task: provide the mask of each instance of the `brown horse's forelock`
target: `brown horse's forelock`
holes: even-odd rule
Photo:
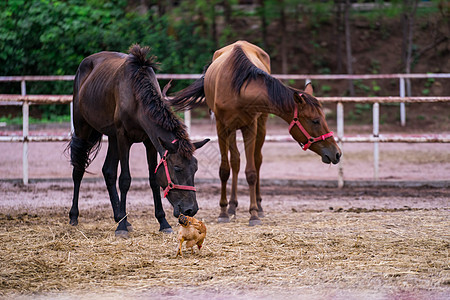
[[[269,100],[277,107],[285,111],[289,111],[294,109],[294,94],[299,92],[297,90],[287,86],[277,79],[271,76],[271,75],[255,66],[248,58],[243,50],[240,46],[237,46],[233,49],[232,58],[234,68],[232,78],[232,86],[235,92],[239,94],[242,87],[246,82],[246,86],[252,81],[261,80],[267,89]],[[317,99],[310,95],[305,93],[303,98],[308,105],[319,107],[321,106]]]
[[[137,100],[142,102],[156,124],[173,133],[178,140],[178,154],[189,159],[191,158],[195,149],[189,139],[185,125],[181,122],[179,118],[175,116],[161,97],[161,95],[157,90],[153,84],[153,80],[154,72],[150,72],[149,68],[153,69],[156,64],[153,56],[148,59],[146,57],[151,49],[147,47],[142,48],[138,45],[133,45],[130,49],[130,54],[127,60],[133,86],[134,94]]]

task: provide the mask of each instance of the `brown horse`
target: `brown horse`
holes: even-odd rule
[[[244,138],[245,152],[247,164],[245,172],[250,192],[250,225],[262,224],[258,216],[263,216],[261,202],[259,173],[262,162],[262,156],[261,149],[265,140],[267,113],[275,114],[290,124],[289,131],[292,136],[305,150],[310,149],[320,155],[324,163],[338,163],[341,156],[341,151],[329,131],[321,105],[312,95],[312,88],[309,84],[303,92],[285,85],[270,75],[270,59],[267,53],[257,46],[244,41],[239,41],[218,50],[214,54],[212,62],[206,70],[202,78],[180,92],[171,100],[171,104],[178,109],[190,109],[202,103],[205,99],[208,106],[214,112],[216,119],[216,126],[221,156],[221,163],[219,173],[222,184],[220,203],[221,211],[218,222],[229,222],[229,214],[235,214],[238,203],[236,194],[237,178],[240,162],[239,154],[236,144],[236,130],[240,129]],[[230,151],[231,168],[233,173],[231,196],[228,209],[228,203],[226,193],[226,186],[230,173],[230,165],[228,157]]]
[[[204,145],[208,140],[192,144],[183,124],[171,111],[164,101],[154,72],[155,62],[153,57],[147,58],[150,48],[135,45],[130,48],[130,53],[102,52],[91,55],[82,61],[77,71],[74,82],[73,107],[74,132],[70,144],[70,153],[73,170],[74,193],[72,206],[69,214],[70,224],[77,225],[79,212],[78,207],[79,189],[85,170],[98,152],[102,135],[108,136],[108,146],[107,155],[102,169],[113,210],[115,221],[119,223],[115,234],[119,236],[127,236],[131,225],[127,222],[126,211],[126,196],[131,184],[129,164],[129,151],[133,143],[143,142],[146,148],[149,178],[155,205],[155,215],[160,224],[160,231],[173,232],[167,221],[161,202],[160,187],[165,187],[165,195],[174,208],[174,216],[178,217],[180,213],[185,215],[194,216],[198,210],[194,185],[194,175],[197,170],[197,161],[193,156],[194,150]],[[116,188],[118,162],[122,168],[119,179],[120,199]],[[161,163],[157,165],[157,152],[162,157]]]

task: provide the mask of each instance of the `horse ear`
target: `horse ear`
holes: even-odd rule
[[[198,149],[205,145],[206,143],[210,141],[210,139],[206,138],[208,139],[206,139],[202,141],[193,143],[193,144],[196,150],[197,149]]]
[[[178,148],[178,140],[171,142],[166,142],[159,137],[158,136],[158,140],[162,147],[168,151],[168,153],[172,154],[177,152]]]
[[[303,96],[301,92],[299,93],[295,92],[297,93],[294,93],[294,101],[299,104],[301,104],[299,105],[305,104],[305,99],[304,101]]]
[[[311,82],[308,82],[305,87],[305,90],[303,90],[307,93],[311,95],[313,95],[313,87]]]

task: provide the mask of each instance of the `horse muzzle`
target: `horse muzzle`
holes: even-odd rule
[[[195,200],[194,199],[194,203],[190,205],[182,204],[181,204],[174,206],[174,210],[173,211],[174,217],[178,218],[180,215],[181,214],[187,216],[193,217],[198,211],[198,206]]]
[[[322,162],[328,164],[332,163],[335,164],[339,163],[341,158],[342,154],[341,150],[338,148],[336,148],[332,147],[335,149],[322,149],[321,158],[322,156]]]

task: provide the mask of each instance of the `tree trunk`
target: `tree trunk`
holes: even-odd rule
[[[284,1],[283,0],[279,0],[280,8],[280,31],[281,41],[280,45],[281,47],[280,51],[281,55],[281,65],[282,71],[281,69],[282,74],[288,74],[287,50],[286,43],[286,36],[287,32],[286,27],[286,16],[285,12]]]
[[[166,14],[166,8],[167,4],[166,2],[168,1],[164,0],[158,0],[157,3],[158,11],[158,15],[161,17]]]
[[[403,40],[405,41],[405,52],[403,56],[405,59],[405,73],[407,74],[411,73],[411,65],[413,61],[412,52],[413,40],[413,36],[414,16],[416,12],[418,4],[418,0],[404,0],[403,4],[404,14],[404,31],[403,29],[404,36]],[[406,96],[411,96],[411,88],[410,79],[406,79]],[[410,8],[410,11],[407,9]]]
[[[217,29],[216,16],[214,1],[212,1],[211,8],[210,7],[211,11],[212,31],[212,36],[215,48],[218,48],[218,38]]]
[[[267,41],[267,24],[266,13],[265,0],[259,0],[260,10],[261,29],[262,37],[262,45],[263,49],[266,49],[268,44]]]
[[[347,73],[351,75],[352,74],[353,74],[352,62],[353,58],[352,57],[351,36],[350,25],[350,13],[351,5],[350,0],[346,0],[345,10],[344,12],[345,32],[346,46],[347,68]],[[349,80],[349,92],[350,96],[354,96],[355,93],[354,90],[353,80]]]
[[[336,44],[337,42],[336,49],[336,61],[337,67],[336,72],[339,73],[343,73],[342,44],[343,27],[342,24],[342,4],[337,1],[335,3],[335,10],[336,32],[335,32],[337,39]]]
[[[224,14],[225,24],[230,25],[232,20],[232,8],[230,4],[230,1],[226,0],[222,2],[222,5],[224,10]]]

